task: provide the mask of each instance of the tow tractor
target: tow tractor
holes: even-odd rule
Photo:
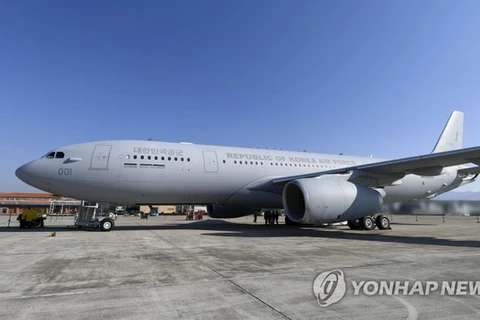
[[[96,203],[85,201],[83,200],[75,217],[75,225],[79,228],[91,229],[95,230],[95,229],[99,228],[103,231],[111,231],[115,225],[115,221],[117,217],[116,214],[109,212],[97,212],[99,208],[98,202]]]
[[[46,220],[47,216],[47,215],[41,212],[36,209],[25,209],[17,218],[20,224],[20,228],[31,228],[35,226],[42,227],[44,227],[44,221]]]

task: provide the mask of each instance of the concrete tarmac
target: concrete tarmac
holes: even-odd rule
[[[47,218],[46,228],[20,229],[14,220],[10,229],[5,226],[9,216],[0,216],[0,319],[289,319],[480,319],[480,286],[465,294],[444,294],[439,289],[429,294],[417,290],[411,295],[401,290],[395,294],[374,295],[375,281],[423,282],[468,281],[470,285],[480,280],[480,226],[475,217],[446,217],[445,222],[439,217],[393,216],[392,230],[352,231],[345,226],[317,227],[265,226],[261,216],[255,224],[252,216],[225,220],[185,221],[183,216],[160,216],[142,220],[138,217],[119,217],[112,232],[78,230],[72,227],[73,218]],[[346,279],[346,293],[341,300],[326,307],[319,306],[312,286],[318,274],[340,268]],[[356,296],[351,281],[370,281],[369,287]],[[324,292],[328,294],[332,287],[324,287]],[[49,237],[51,231],[56,231],[56,237]]]

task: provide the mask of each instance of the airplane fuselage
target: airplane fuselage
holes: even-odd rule
[[[129,204],[222,204],[253,207],[282,207],[282,192],[255,191],[255,185],[272,178],[332,170],[333,169],[383,161],[384,159],[338,155],[250,148],[245,148],[148,141],[103,141],[68,146],[54,150],[50,155],[28,163],[17,171],[17,175],[26,182],[44,191],[74,198],[100,202],[109,202],[120,205]],[[385,192],[384,202],[392,202],[431,197],[459,181],[455,168],[444,168],[441,174],[433,176],[406,175],[396,183],[383,188]],[[349,174],[329,176],[329,178],[348,180]]]

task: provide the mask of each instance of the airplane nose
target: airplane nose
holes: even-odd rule
[[[26,183],[28,183],[27,181],[33,176],[32,167],[32,162],[25,164],[20,167],[15,171],[15,175],[21,180]]]
[[[15,174],[20,180],[29,185],[38,189],[50,192],[50,182],[48,174],[48,170],[42,162],[42,158],[38,160],[35,160],[23,165],[16,170]]]

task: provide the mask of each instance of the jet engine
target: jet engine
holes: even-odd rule
[[[338,179],[317,179],[307,178],[292,181],[285,185],[283,192],[283,205],[289,219],[295,222],[312,224],[331,223],[356,219],[379,212],[383,205],[383,198],[380,192],[361,185]]]
[[[252,214],[261,210],[257,208],[245,207],[241,206],[221,205],[207,205],[207,212],[209,217],[216,218],[232,218],[244,216]]]

